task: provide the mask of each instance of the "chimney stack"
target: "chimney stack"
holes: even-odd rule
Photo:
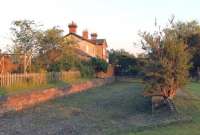
[[[98,35],[96,34],[98,33],[92,33],[91,35],[91,39],[92,41],[96,41]]]
[[[77,24],[72,21],[68,26],[69,30],[69,33],[76,33],[77,25]]]
[[[84,30],[82,33],[83,40],[84,39],[88,39],[88,30]]]

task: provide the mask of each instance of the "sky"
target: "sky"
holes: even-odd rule
[[[99,38],[106,38],[109,48],[118,49],[124,49],[132,53],[137,54],[142,52],[142,49],[138,46],[134,45],[134,43],[139,43],[140,39],[138,35],[138,31],[153,31],[155,28],[155,17],[158,24],[164,27],[171,15],[175,15],[176,20],[184,21],[188,21],[195,20],[200,21],[200,1],[198,0],[0,0],[0,47],[2,50],[6,50],[6,45],[10,43],[11,34],[10,29],[12,21],[21,19],[25,19],[34,20],[37,24],[42,24],[45,29],[50,28],[54,26],[58,26],[64,30],[66,35],[68,32],[68,24],[72,21],[76,22],[78,26],[77,33],[81,35],[83,30],[86,29],[90,32],[97,32]]]

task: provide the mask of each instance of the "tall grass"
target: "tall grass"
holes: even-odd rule
[[[71,72],[57,73],[48,73],[44,74],[44,73],[32,76],[28,75],[24,76],[23,75],[19,76],[22,78],[17,78],[21,80],[18,80],[16,79],[16,82],[8,83],[10,85],[6,85],[2,87],[0,87],[0,95],[9,95],[16,94],[24,92],[30,92],[28,91],[38,90],[55,87],[61,87],[72,84],[80,82],[83,82],[89,79],[85,78],[81,78],[80,72],[76,72],[70,71]],[[10,74],[8,77],[12,77]],[[8,79],[7,79],[7,80],[11,81]],[[16,75],[14,76],[16,77]]]

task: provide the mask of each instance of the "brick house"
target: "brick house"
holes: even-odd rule
[[[79,54],[90,57],[98,57],[107,61],[108,61],[107,43],[105,39],[98,39],[97,36],[98,36],[97,33],[91,33],[91,38],[89,38],[89,32],[86,30],[83,31],[81,36],[77,34],[77,24],[72,21],[73,22],[68,25],[69,31],[69,33],[63,37],[74,41],[75,45],[74,46],[77,51]]]

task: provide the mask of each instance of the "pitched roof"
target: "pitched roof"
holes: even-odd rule
[[[94,41],[87,39],[85,39],[81,36],[75,33],[70,33],[64,36],[65,37],[66,37],[70,35],[73,35],[83,40],[91,43],[95,45],[103,45],[101,44],[106,43],[106,40],[107,39],[97,39]],[[106,45],[107,45],[108,44],[106,44]]]
[[[104,39],[97,39],[96,42],[97,45],[100,45],[104,43],[105,42],[107,41]]]

